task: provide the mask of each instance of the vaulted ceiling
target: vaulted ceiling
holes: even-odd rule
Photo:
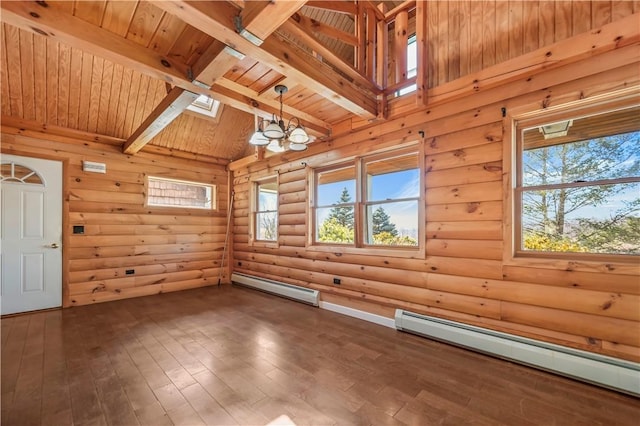
[[[247,142],[255,127],[255,115],[266,118],[280,110],[275,84],[285,84],[290,90],[283,96],[285,120],[295,115],[318,140],[329,139],[332,127],[350,118],[370,120],[378,116],[380,88],[358,65],[358,18],[366,8],[384,18],[384,12],[412,2],[392,1],[212,1],[74,1],[2,2],[1,107],[3,120],[20,119],[45,125],[86,131],[121,139],[125,152],[134,153],[146,144],[233,160],[253,153]],[[636,2],[560,2],[554,15],[544,12],[548,2],[459,2],[428,2],[428,87],[434,86],[592,28],[617,15],[633,13]],[[215,120],[184,112],[198,94],[207,94],[224,104]],[[548,26],[548,18],[556,16],[567,17],[567,26],[557,21]]]
[[[254,114],[268,117],[279,110],[279,102],[273,86],[284,83],[290,89],[284,96],[284,117],[298,117],[312,135],[322,138],[328,136],[332,124],[355,114],[370,118],[376,115],[374,84],[362,78],[356,83],[319,58],[295,35],[305,32],[305,26],[314,24],[319,29],[314,39],[342,60],[353,62],[354,43],[345,43],[339,35],[353,35],[355,5],[348,2],[326,2],[317,8],[318,2],[292,1],[210,2],[79,1],[50,2],[2,2],[4,52],[2,56],[3,84],[2,113],[48,124],[99,133],[127,140],[125,146],[134,152],[145,144],[144,135],[158,129],[151,140],[151,144],[230,159],[238,158],[249,153],[246,142],[255,125]],[[207,94],[225,105],[215,120],[180,113],[199,94]],[[259,47],[237,33],[242,27],[263,42]]]

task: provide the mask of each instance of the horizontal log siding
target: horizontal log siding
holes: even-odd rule
[[[142,152],[131,157],[121,154],[119,146],[65,138],[58,136],[48,139],[44,134],[39,138],[21,135],[19,130],[2,128],[2,153],[64,160],[64,200],[65,222],[63,230],[63,305],[66,307],[147,295],[217,284],[225,235],[228,185],[228,176],[225,165],[168,157]],[[163,177],[217,184],[218,211],[212,212],[198,209],[145,207],[145,174]],[[106,163],[107,174],[86,173],[82,171],[82,160]],[[72,232],[73,225],[84,225],[84,234],[75,236]],[[126,275],[128,269],[134,269],[136,274]],[[223,279],[228,280],[225,267]]]
[[[252,246],[248,242],[247,202],[239,202],[234,212],[234,270],[320,290],[323,299],[390,316],[393,308],[402,308],[626,359],[640,361],[640,282],[637,264],[617,264],[614,269],[603,264],[560,261],[511,263],[504,260],[504,167],[503,150],[506,143],[500,107],[517,108],[526,105],[556,104],[639,83],[637,58],[633,67],[628,67],[627,50],[605,54],[610,61],[608,70],[603,73],[601,58],[584,59],[563,69],[541,72],[533,80],[547,80],[547,73],[563,77],[557,85],[550,84],[541,92],[533,85],[523,86],[523,80],[512,81],[466,100],[462,99],[443,105],[444,112],[435,108],[418,120],[419,112],[336,138],[330,148],[311,147],[304,155],[290,153],[238,168],[232,165],[235,192],[241,200],[248,200],[248,181],[254,173],[280,172],[280,235],[278,248]],[[426,241],[426,258],[398,258],[378,256],[370,249],[366,255],[312,251],[307,249],[306,186],[307,173],[299,167],[303,162],[315,168],[328,162],[413,140],[420,129],[425,129]],[[579,67],[582,71],[581,78],[572,81],[565,75]],[[494,91],[506,94],[498,104]],[[333,277],[341,277],[341,285],[333,285]],[[595,64],[593,73],[584,72]]]

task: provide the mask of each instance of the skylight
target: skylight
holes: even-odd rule
[[[194,100],[192,104],[187,107],[188,110],[196,113],[204,115],[211,118],[216,118],[220,104],[220,102],[206,95],[201,94]]]

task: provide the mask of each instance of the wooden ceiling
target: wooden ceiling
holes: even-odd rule
[[[284,119],[296,116],[317,139],[328,138],[332,127],[349,118],[368,120],[377,116],[379,87],[354,68],[356,23],[354,17],[355,3],[348,1],[145,1],[78,1],[1,2],[1,115],[43,124],[97,133],[123,140],[123,148],[131,153],[144,147],[148,134],[152,145],[232,160],[252,153],[246,142],[254,127],[254,114],[267,118],[281,108],[273,86],[284,83],[290,89],[284,96]],[[546,12],[541,1],[459,2],[429,2],[427,11],[429,48],[428,84],[429,88],[560,40],[636,11],[638,2],[559,2],[554,13]],[[226,105],[215,121],[179,113],[200,93],[209,95]],[[239,34],[236,22],[240,16],[242,28],[264,41],[258,46]],[[407,3],[401,1],[361,2],[371,8],[383,3],[387,10]],[[504,39],[507,47],[501,50]]]
[[[2,2],[3,59],[2,114],[126,139],[145,132],[145,120],[155,117],[155,127],[165,128],[152,140],[153,144],[231,159],[244,155],[247,151],[241,143],[254,127],[254,113],[267,117],[279,111],[279,102],[273,86],[285,83],[291,90],[285,95],[284,117],[298,117],[311,133],[320,137],[327,136],[332,124],[355,114],[370,118],[376,115],[375,99],[370,92],[344,78],[302,46],[294,44],[291,37],[273,33],[295,13],[353,34],[353,17],[312,5],[303,7],[306,1],[268,2],[157,2],[135,1],[48,1],[44,2]],[[181,111],[191,100],[182,90],[210,95],[228,106],[216,122],[201,121],[192,117],[182,117],[173,124],[156,109],[167,95],[169,85],[178,87],[172,103],[166,102],[165,109],[181,104]],[[319,37],[342,58],[352,61],[354,47],[320,33]],[[237,34],[234,20],[241,16],[243,26],[265,42],[260,49]],[[213,146],[206,142],[181,139],[184,143],[176,144],[171,141],[177,133],[208,136],[203,139],[226,139]],[[278,56],[295,57],[292,61],[283,60]]]

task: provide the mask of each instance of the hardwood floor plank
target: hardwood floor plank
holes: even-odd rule
[[[66,425],[180,425],[215,424],[265,425],[276,420],[301,425],[504,424],[636,424],[640,414],[640,400],[636,398],[330,312],[242,288],[224,286],[220,288],[206,288],[2,319],[2,418],[2,424]]]

